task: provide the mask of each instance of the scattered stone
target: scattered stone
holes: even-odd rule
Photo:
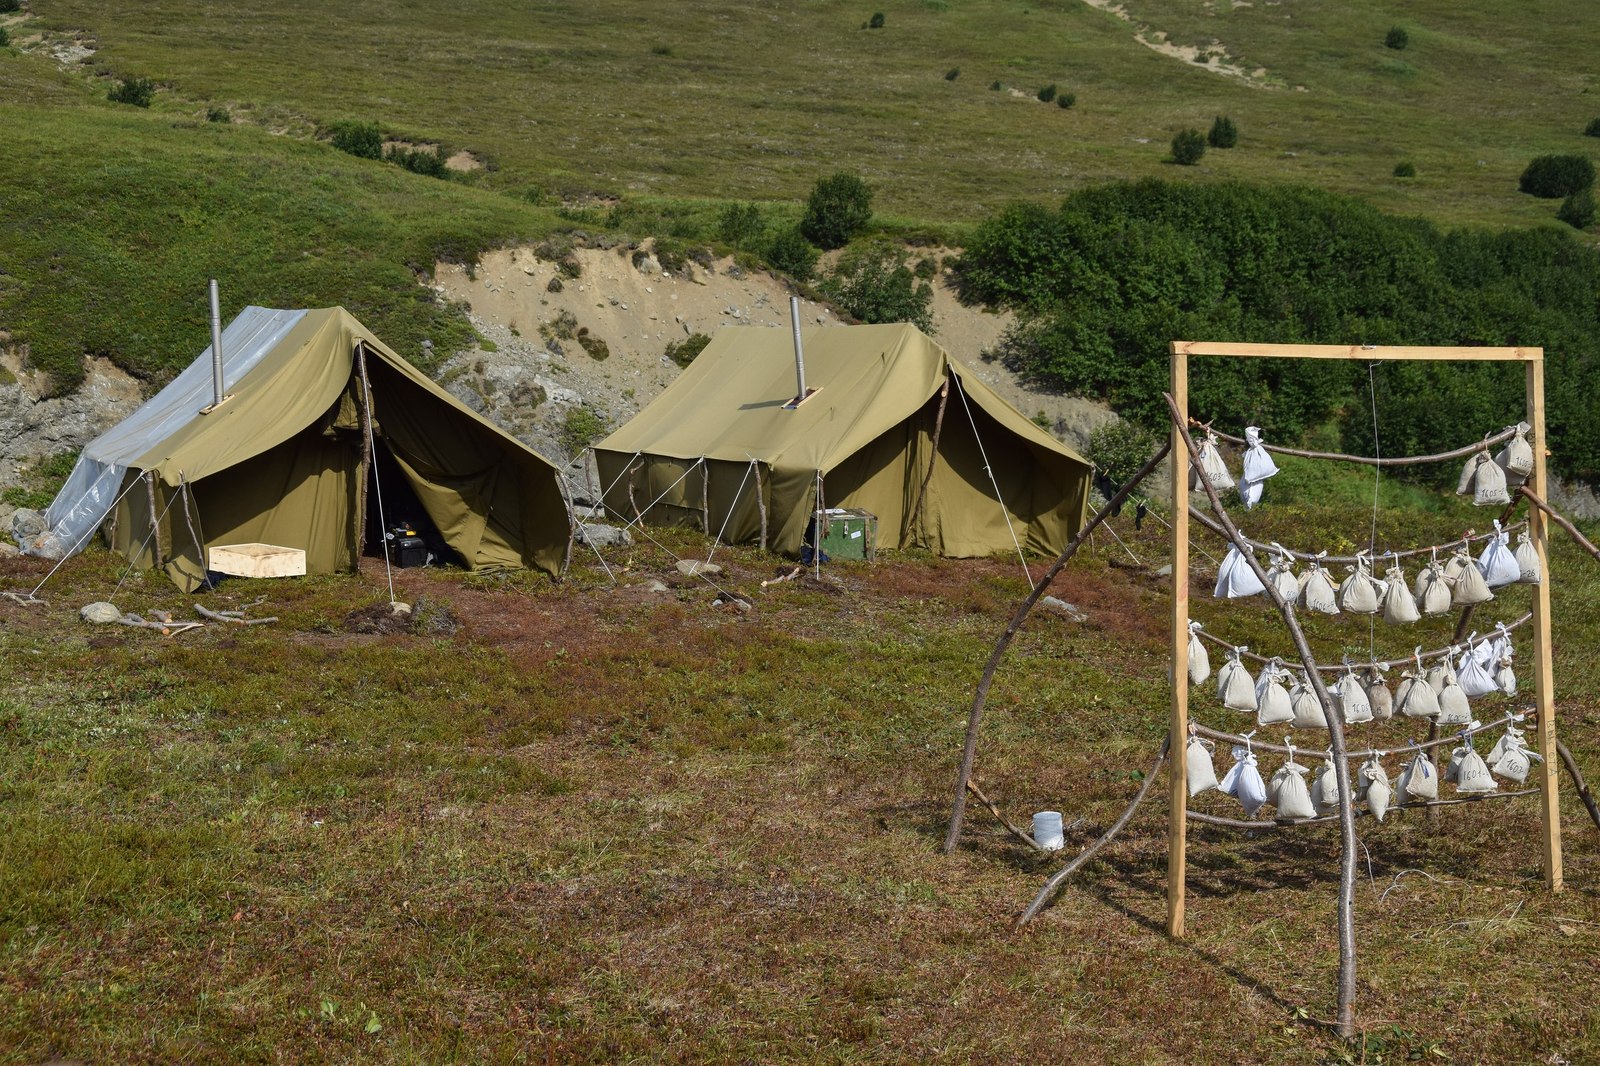
[[[713,575],[722,573],[723,569],[721,565],[697,560],[679,560],[676,564],[677,571],[685,576]]]
[[[634,544],[634,538],[626,529],[612,525],[600,523],[581,523],[579,529],[579,538],[587,545],[599,548],[604,547],[623,547]]]
[[[17,544],[26,544],[45,532],[47,528],[43,513],[30,508],[19,508],[11,515],[11,533]]]
[[[6,541],[0,540],[0,558],[4,558],[16,556],[21,554],[18,548]]]
[[[80,611],[80,617],[85,622],[98,625],[111,624],[117,622],[122,616],[122,612],[111,603],[103,601],[98,601],[85,605]]]
[[[1072,621],[1079,622],[1087,620],[1087,614],[1080,608],[1055,596],[1044,596],[1038,602],[1040,607],[1062,616]]]
[[[1168,577],[1172,576],[1172,566],[1169,562],[1153,571],[1153,576],[1160,577]]]
[[[671,591],[671,587],[658,579],[653,579],[641,586],[648,592],[655,593],[662,593]]]

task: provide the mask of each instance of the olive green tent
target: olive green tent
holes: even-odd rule
[[[673,384],[637,416],[594,447],[607,511],[629,519],[702,528],[726,541],[760,541],[780,552],[797,553],[816,507],[864,509],[878,517],[878,545],[888,547],[922,546],[947,556],[980,556],[1017,548],[1055,554],[1085,520],[1091,465],[1011,407],[931,339],[908,324],[806,328],[802,338],[808,399],[794,407],[797,386],[791,333],[786,329],[725,327]]]
[[[77,466],[45,517],[49,528],[29,549],[55,558],[74,552],[102,526],[114,547],[140,566],[164,566],[174,582],[190,591],[205,579],[205,546],[258,542],[304,550],[309,574],[354,569],[364,543],[382,536],[376,512],[386,504],[386,520],[420,523],[469,569],[534,567],[556,573],[570,537],[567,511],[553,465],[462,404],[392,351],[343,308],[287,311],[250,307],[222,335],[227,399],[214,407],[210,350],[122,423],[86,446]]]

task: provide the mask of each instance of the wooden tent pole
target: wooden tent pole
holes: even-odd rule
[[[361,442],[359,462],[359,491],[355,521],[356,525],[357,565],[367,546],[366,523],[368,487],[373,462],[371,418],[366,389],[367,377],[365,348],[363,342],[357,342],[356,351],[358,371],[363,387],[357,390],[357,404]]]
[[[710,524],[709,495],[709,467],[704,456],[701,456],[700,461],[702,476],[702,490],[701,494],[703,531],[706,535],[711,535]]]
[[[149,514],[150,538],[153,568],[161,568],[164,564],[160,535],[154,472],[147,470],[145,474],[147,505]]]
[[[926,493],[936,468],[938,450],[950,387],[948,375],[940,390],[940,396],[930,446],[930,457],[926,473],[919,486],[907,524],[907,533],[913,535],[920,533],[920,524],[921,512]]]
[[[756,496],[760,521],[760,538],[759,547],[764,553],[768,547],[768,517],[760,464],[758,460],[752,459],[751,462],[754,468],[756,483]]]
[[[1557,767],[1557,740],[1553,694],[1550,583],[1547,516],[1537,505],[1529,510],[1529,535],[1539,559],[1541,581],[1533,587],[1533,603],[1534,675],[1538,746],[1543,759],[1536,771],[1541,792],[1541,817],[1543,832],[1543,863],[1546,882],[1552,893],[1563,889],[1563,878]],[[1543,351],[1526,363],[1526,386],[1534,463],[1531,479],[1541,492],[1548,492]]]
[[[1168,839],[1167,930],[1170,937],[1182,938],[1185,934],[1187,771],[1186,760],[1188,721],[1189,513],[1187,494],[1188,455],[1183,425],[1188,416],[1188,377],[1186,352],[1175,342],[1171,347],[1171,389],[1178,420],[1172,427],[1169,446],[1171,454],[1172,548],[1171,562],[1173,593],[1170,628],[1171,654],[1171,708],[1167,749],[1173,755],[1167,769],[1169,789]]]

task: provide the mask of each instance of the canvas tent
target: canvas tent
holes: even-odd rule
[[[946,556],[966,557],[1015,549],[1057,553],[1085,519],[1091,469],[1086,461],[1020,414],[922,332],[907,324],[807,327],[801,336],[809,398],[793,409],[785,408],[797,392],[792,336],[787,329],[724,327],[674,383],[633,419],[594,447],[607,511],[633,520],[700,527],[730,542],[761,541],[781,553],[797,553],[820,494],[824,507],[861,508],[877,516],[880,547],[923,546]]]
[[[124,421],[90,443],[46,514],[47,531],[24,549],[53,558],[76,552],[102,526],[114,548],[139,566],[161,566],[187,592],[205,580],[203,545],[262,543],[304,549],[310,574],[354,569],[364,542],[380,537],[376,497],[383,496],[387,519],[422,523],[467,568],[534,567],[557,572],[570,534],[567,512],[553,465],[460,403],[386,346],[343,308],[283,311],[249,306],[222,333],[227,400],[214,408],[210,349]]]

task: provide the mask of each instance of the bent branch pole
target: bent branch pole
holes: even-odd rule
[[[1147,795],[1169,752],[1170,737],[1164,737],[1152,766],[1136,794],[1125,810],[1104,834],[1082,851],[1062,869],[1049,879],[1017,921],[1018,926],[1027,924],[1043,910],[1064,882],[1107,844],[1124,828]]]
[[[1338,904],[1338,926],[1340,946],[1337,1027],[1340,1036],[1348,1040],[1355,1032],[1353,1009],[1356,980],[1356,949],[1353,916],[1357,850],[1350,772],[1347,763],[1343,723],[1323,681],[1318,665],[1291,605],[1279,594],[1229,515],[1210,480],[1202,474],[1200,479],[1214,513],[1243,560],[1248,563],[1287,627],[1327,720],[1330,744],[1340,796],[1341,870]],[[1194,468],[1201,469],[1198,450],[1173,396],[1163,393],[1173,423],[1183,440]],[[1175,685],[1185,683],[1183,678],[1174,678]]]
[[[1573,782],[1575,788],[1597,829],[1600,829],[1600,809],[1583,776],[1571,752],[1564,743],[1558,739],[1556,745],[1559,756]]]
[[[1524,485],[1517,490],[1533,505],[1543,512],[1564,529],[1576,542],[1581,548],[1600,561],[1600,550],[1582,534],[1578,531],[1571,521],[1555,510],[1539,496]]]
[[[1341,461],[1383,467],[1421,465],[1468,457],[1477,451],[1484,451],[1496,444],[1509,440],[1515,433],[1514,426],[1466,446],[1434,455],[1402,457],[1370,457],[1328,452],[1303,450],[1263,443],[1263,447],[1269,452],[1312,459]],[[1245,439],[1210,429],[1209,424],[1190,419],[1191,424],[1204,427],[1220,439],[1243,447],[1248,443]]]
[[[950,821],[943,847],[945,854],[952,853],[959,838],[964,816],[968,783],[971,779],[979,728],[989,689],[999,663],[1033,607],[1061,570],[1097,527],[1126,500],[1136,486],[1146,478],[1165,458],[1170,450],[1170,442],[1164,442],[1159,449],[1078,532],[1022,601],[993,649],[977,684],[969,719]]]
[[[994,802],[982,790],[975,780],[969,780],[966,787],[980,803],[989,810],[1005,829],[1034,851],[1044,853],[1046,849],[1040,846],[1033,836],[1008,819]]]

